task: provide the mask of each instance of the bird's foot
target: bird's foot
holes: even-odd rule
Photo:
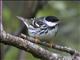
[[[40,41],[39,36],[36,36],[34,37],[35,43],[40,43]]]
[[[51,42],[47,43],[48,47],[52,48],[53,44],[54,43]]]

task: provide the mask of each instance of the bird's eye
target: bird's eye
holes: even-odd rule
[[[58,17],[50,16],[48,16],[44,19],[51,22],[55,22],[60,21],[56,18]]]

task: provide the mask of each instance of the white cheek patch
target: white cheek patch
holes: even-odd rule
[[[55,23],[52,22],[45,21],[48,26],[54,26],[58,23],[54,22]]]

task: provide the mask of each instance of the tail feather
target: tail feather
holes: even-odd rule
[[[29,27],[28,20],[22,17],[18,16],[15,16],[20,20],[28,27],[28,25]]]

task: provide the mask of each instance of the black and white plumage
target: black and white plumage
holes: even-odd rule
[[[48,41],[54,37],[58,29],[59,19],[55,18],[57,17],[51,16],[44,17],[34,18],[29,20],[25,19],[22,17],[17,16],[17,18],[21,20],[26,26],[28,29],[29,36],[36,37],[34,36],[38,36],[41,40],[45,40]]]

